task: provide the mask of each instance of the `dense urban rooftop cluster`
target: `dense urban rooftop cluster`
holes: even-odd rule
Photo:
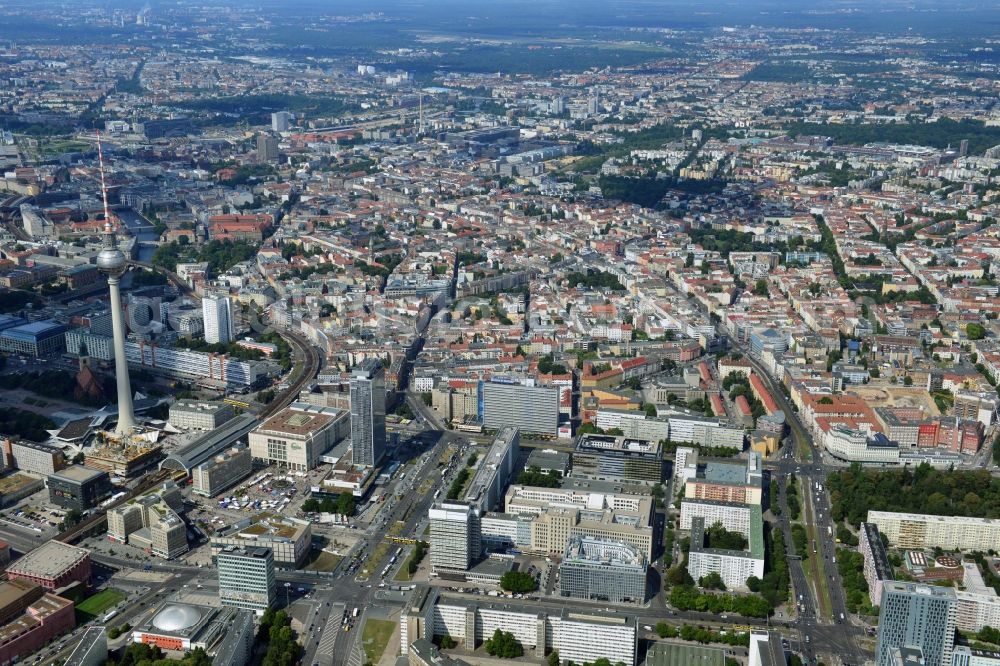
[[[324,9],[193,5],[0,7],[0,140],[0,418],[2,537],[24,555],[6,570],[0,662],[44,655],[89,664],[110,651],[127,664],[169,651],[191,663],[248,663],[256,634],[271,638],[264,663],[378,663],[370,628],[398,615],[399,657],[411,664],[462,664],[471,652],[600,666],[734,661],[734,653],[689,642],[747,647],[738,663],[858,663],[968,666],[1000,663],[1000,617],[995,466],[1000,463],[1000,74],[991,11],[958,3],[961,31],[922,5],[882,8],[764,15],[734,2],[725,16],[678,29],[640,11],[624,25],[608,25],[607,9],[584,2],[569,16],[534,7],[539,33],[472,13],[454,26],[450,0],[421,14],[408,6],[333,14]],[[202,591],[208,564],[215,592],[149,592],[165,571]],[[145,565],[72,608],[97,582],[90,558],[105,572]],[[135,624],[74,630],[121,614]]]

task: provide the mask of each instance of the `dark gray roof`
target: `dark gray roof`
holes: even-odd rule
[[[201,436],[188,445],[174,452],[160,463],[160,469],[183,470],[190,474],[193,469],[220,452],[248,433],[258,424],[259,420],[254,416],[247,414],[238,416],[219,427]]]

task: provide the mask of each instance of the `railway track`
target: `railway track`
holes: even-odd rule
[[[303,360],[303,364],[298,376],[287,389],[278,396],[258,414],[262,421],[283,409],[295,401],[303,386],[315,376],[319,368],[320,358],[317,350],[308,339],[298,333],[287,330],[283,330],[278,333],[287,340],[290,344],[298,349]]]

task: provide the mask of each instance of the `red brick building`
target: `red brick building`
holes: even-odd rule
[[[46,590],[54,590],[78,581],[88,585],[91,575],[91,556],[88,550],[56,541],[49,541],[27,553],[8,567],[6,571],[8,580],[21,580],[38,585]]]
[[[0,663],[6,664],[22,658],[40,649],[55,637],[70,631],[75,627],[74,605],[72,601],[46,592],[40,587],[24,581],[0,581]]]
[[[237,240],[262,241],[264,232],[273,225],[273,217],[268,214],[241,215],[233,214],[211,216],[209,220],[209,229],[210,237],[215,240]]]

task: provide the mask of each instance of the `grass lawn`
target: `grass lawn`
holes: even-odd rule
[[[398,569],[393,579],[394,581],[405,582],[412,580],[408,570],[409,557],[406,557],[401,564]]]
[[[305,570],[318,571],[332,571],[343,557],[326,551],[314,551],[311,561],[305,566]]]
[[[107,588],[89,597],[75,607],[78,615],[84,617],[84,621],[95,618],[128,597],[125,593],[115,588]]]
[[[393,543],[384,539],[366,560],[365,566],[361,569],[361,576],[366,580],[376,572],[369,568],[377,566],[388,553],[391,547],[398,547]]]
[[[363,629],[362,640],[365,653],[366,662],[377,664],[381,658],[396,627],[397,623],[387,620],[367,619]]]
[[[420,485],[417,490],[417,494],[418,496],[427,494],[436,484],[438,482],[432,477],[428,477],[422,481]]]
[[[401,536],[405,525],[404,521],[396,521],[390,528],[387,532],[385,536]]]

